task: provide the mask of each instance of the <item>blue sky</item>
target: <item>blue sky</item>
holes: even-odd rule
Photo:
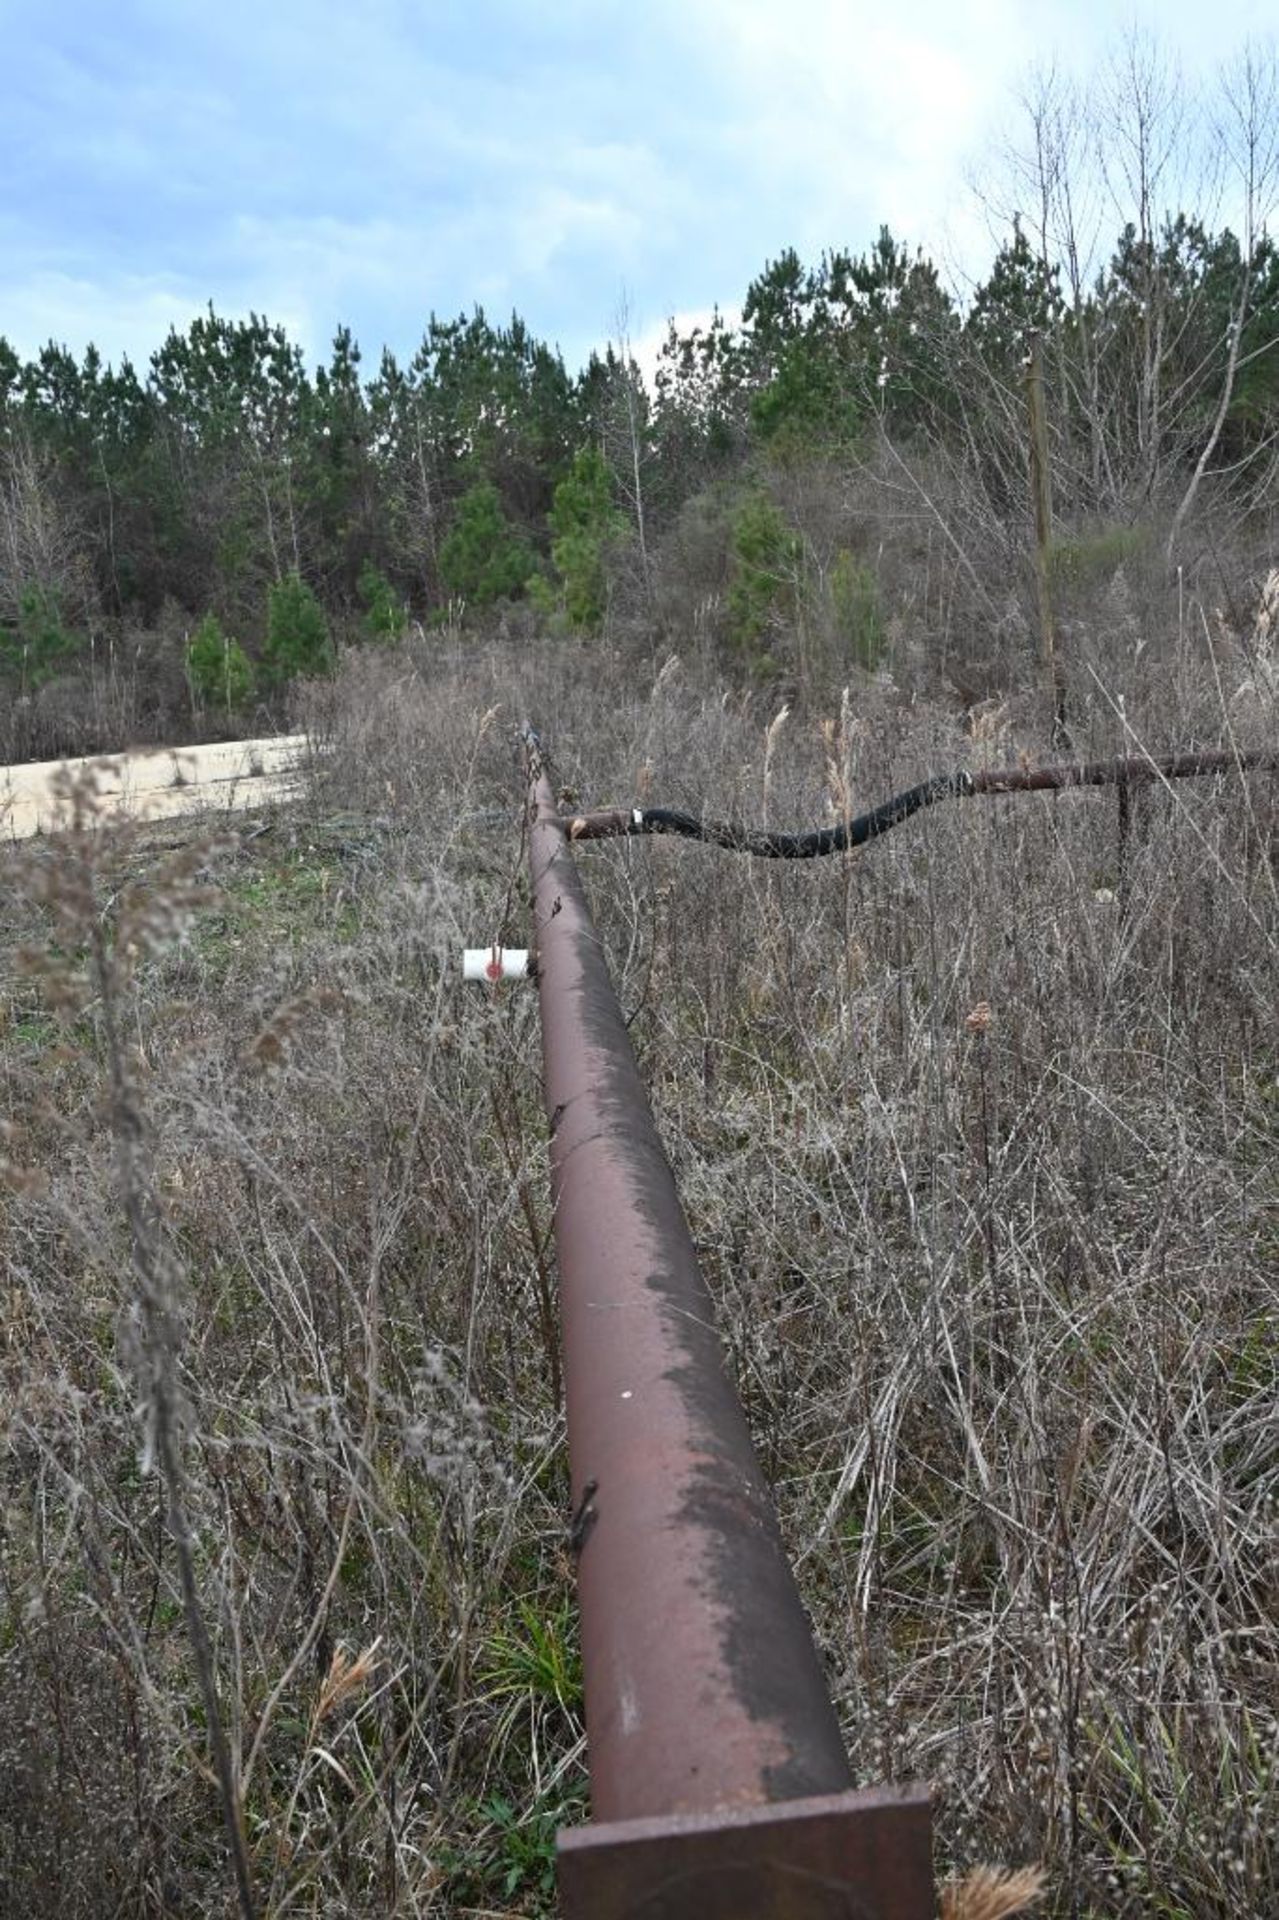
[[[210,300],[229,316],[256,310],[284,323],[314,360],[342,320],[352,326],[372,372],[383,344],[409,355],[431,310],[449,316],[479,303],[501,320],[515,309],[574,364],[610,335],[625,297],[632,339],[651,344],[668,318],[734,306],[764,262],[789,244],[811,259],[829,245],[865,249],[882,223],[933,252],[956,278],[989,259],[988,221],[969,180],[1016,119],[1016,90],[1035,60],[1088,69],[1113,37],[1114,12],[1095,0],[947,0],[876,0],[650,0],[643,8],[604,0],[430,0],[259,0],[114,0],[0,0],[7,59],[0,100],[0,332],[27,355],[49,338],[144,364],[172,323],[183,325]],[[1143,15],[1193,75],[1271,23],[1273,0],[1172,1]]]

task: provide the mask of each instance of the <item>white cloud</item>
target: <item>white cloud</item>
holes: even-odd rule
[[[33,358],[50,340],[80,355],[92,341],[106,361],[116,366],[126,356],[144,373],[150,352],[161,345],[171,326],[184,328],[208,303],[202,291],[180,288],[162,278],[127,275],[104,278],[40,269],[6,285],[0,330],[22,357]]]
[[[687,316],[737,301],[768,258],[793,245],[808,263],[831,246],[864,252],[884,222],[958,279],[987,270],[995,239],[966,180],[967,164],[1015,113],[1015,88],[1032,60],[1087,53],[1114,30],[1107,1],[921,0],[896,12],[842,0],[654,0],[642,14],[616,0],[472,0],[468,7],[370,0],[359,10],[228,0],[197,13],[155,0],[123,0],[109,17],[82,0],[53,9],[17,0],[21,25],[10,39],[14,107],[0,125],[0,171],[10,178],[0,328],[26,348],[53,333],[145,359],[169,325],[213,302],[220,312],[264,311],[292,327],[309,355],[325,351],[334,326],[349,321],[372,363],[383,341],[411,353],[430,311],[451,315],[482,301],[497,318],[513,309],[575,359],[606,339],[623,285],[643,314]],[[1221,0],[1214,17],[1226,52],[1255,0]],[[666,321],[639,330],[660,347]]]
[[[710,307],[680,310],[656,322],[641,327],[629,340],[631,356],[650,390],[654,391],[656,372],[673,324],[679,338],[687,338],[695,329],[705,331],[712,323],[717,309]],[[719,308],[722,319],[731,330],[740,324],[741,310],[738,305]]]
[[[984,134],[1033,48],[1021,11],[1007,0],[978,0],[962,8],[921,0],[897,21],[882,10],[821,0],[798,0],[783,10],[765,0],[707,0],[690,16],[696,28],[719,44],[728,86],[729,134],[776,232],[810,258],[828,246],[847,245],[860,252],[885,222],[903,239],[933,247],[953,229],[955,190],[965,157]]]

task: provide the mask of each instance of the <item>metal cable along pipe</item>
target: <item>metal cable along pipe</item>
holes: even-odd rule
[[[727,1373],[703,1276],[532,730],[525,733],[529,781],[530,855],[560,1295],[593,1820],[559,1835],[561,1909],[568,1920],[926,1920],[933,1912],[930,1795],[919,1786],[855,1791],[833,1708],[739,1400]]]

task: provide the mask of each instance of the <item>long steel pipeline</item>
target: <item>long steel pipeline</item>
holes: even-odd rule
[[[727,1375],[707,1290],[548,779],[533,749],[530,847],[564,1348],[564,1368],[577,1549],[592,1806],[597,1819],[610,1820],[760,1804],[840,1792],[853,1784],[839,1729],[738,1397]]]

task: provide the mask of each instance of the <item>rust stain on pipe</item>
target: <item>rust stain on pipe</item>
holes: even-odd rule
[[[706,1813],[844,1793],[852,1783],[839,1729],[739,1400],[727,1374],[706,1287],[549,783],[530,747],[530,845],[562,1315],[592,1802],[597,1823]]]

